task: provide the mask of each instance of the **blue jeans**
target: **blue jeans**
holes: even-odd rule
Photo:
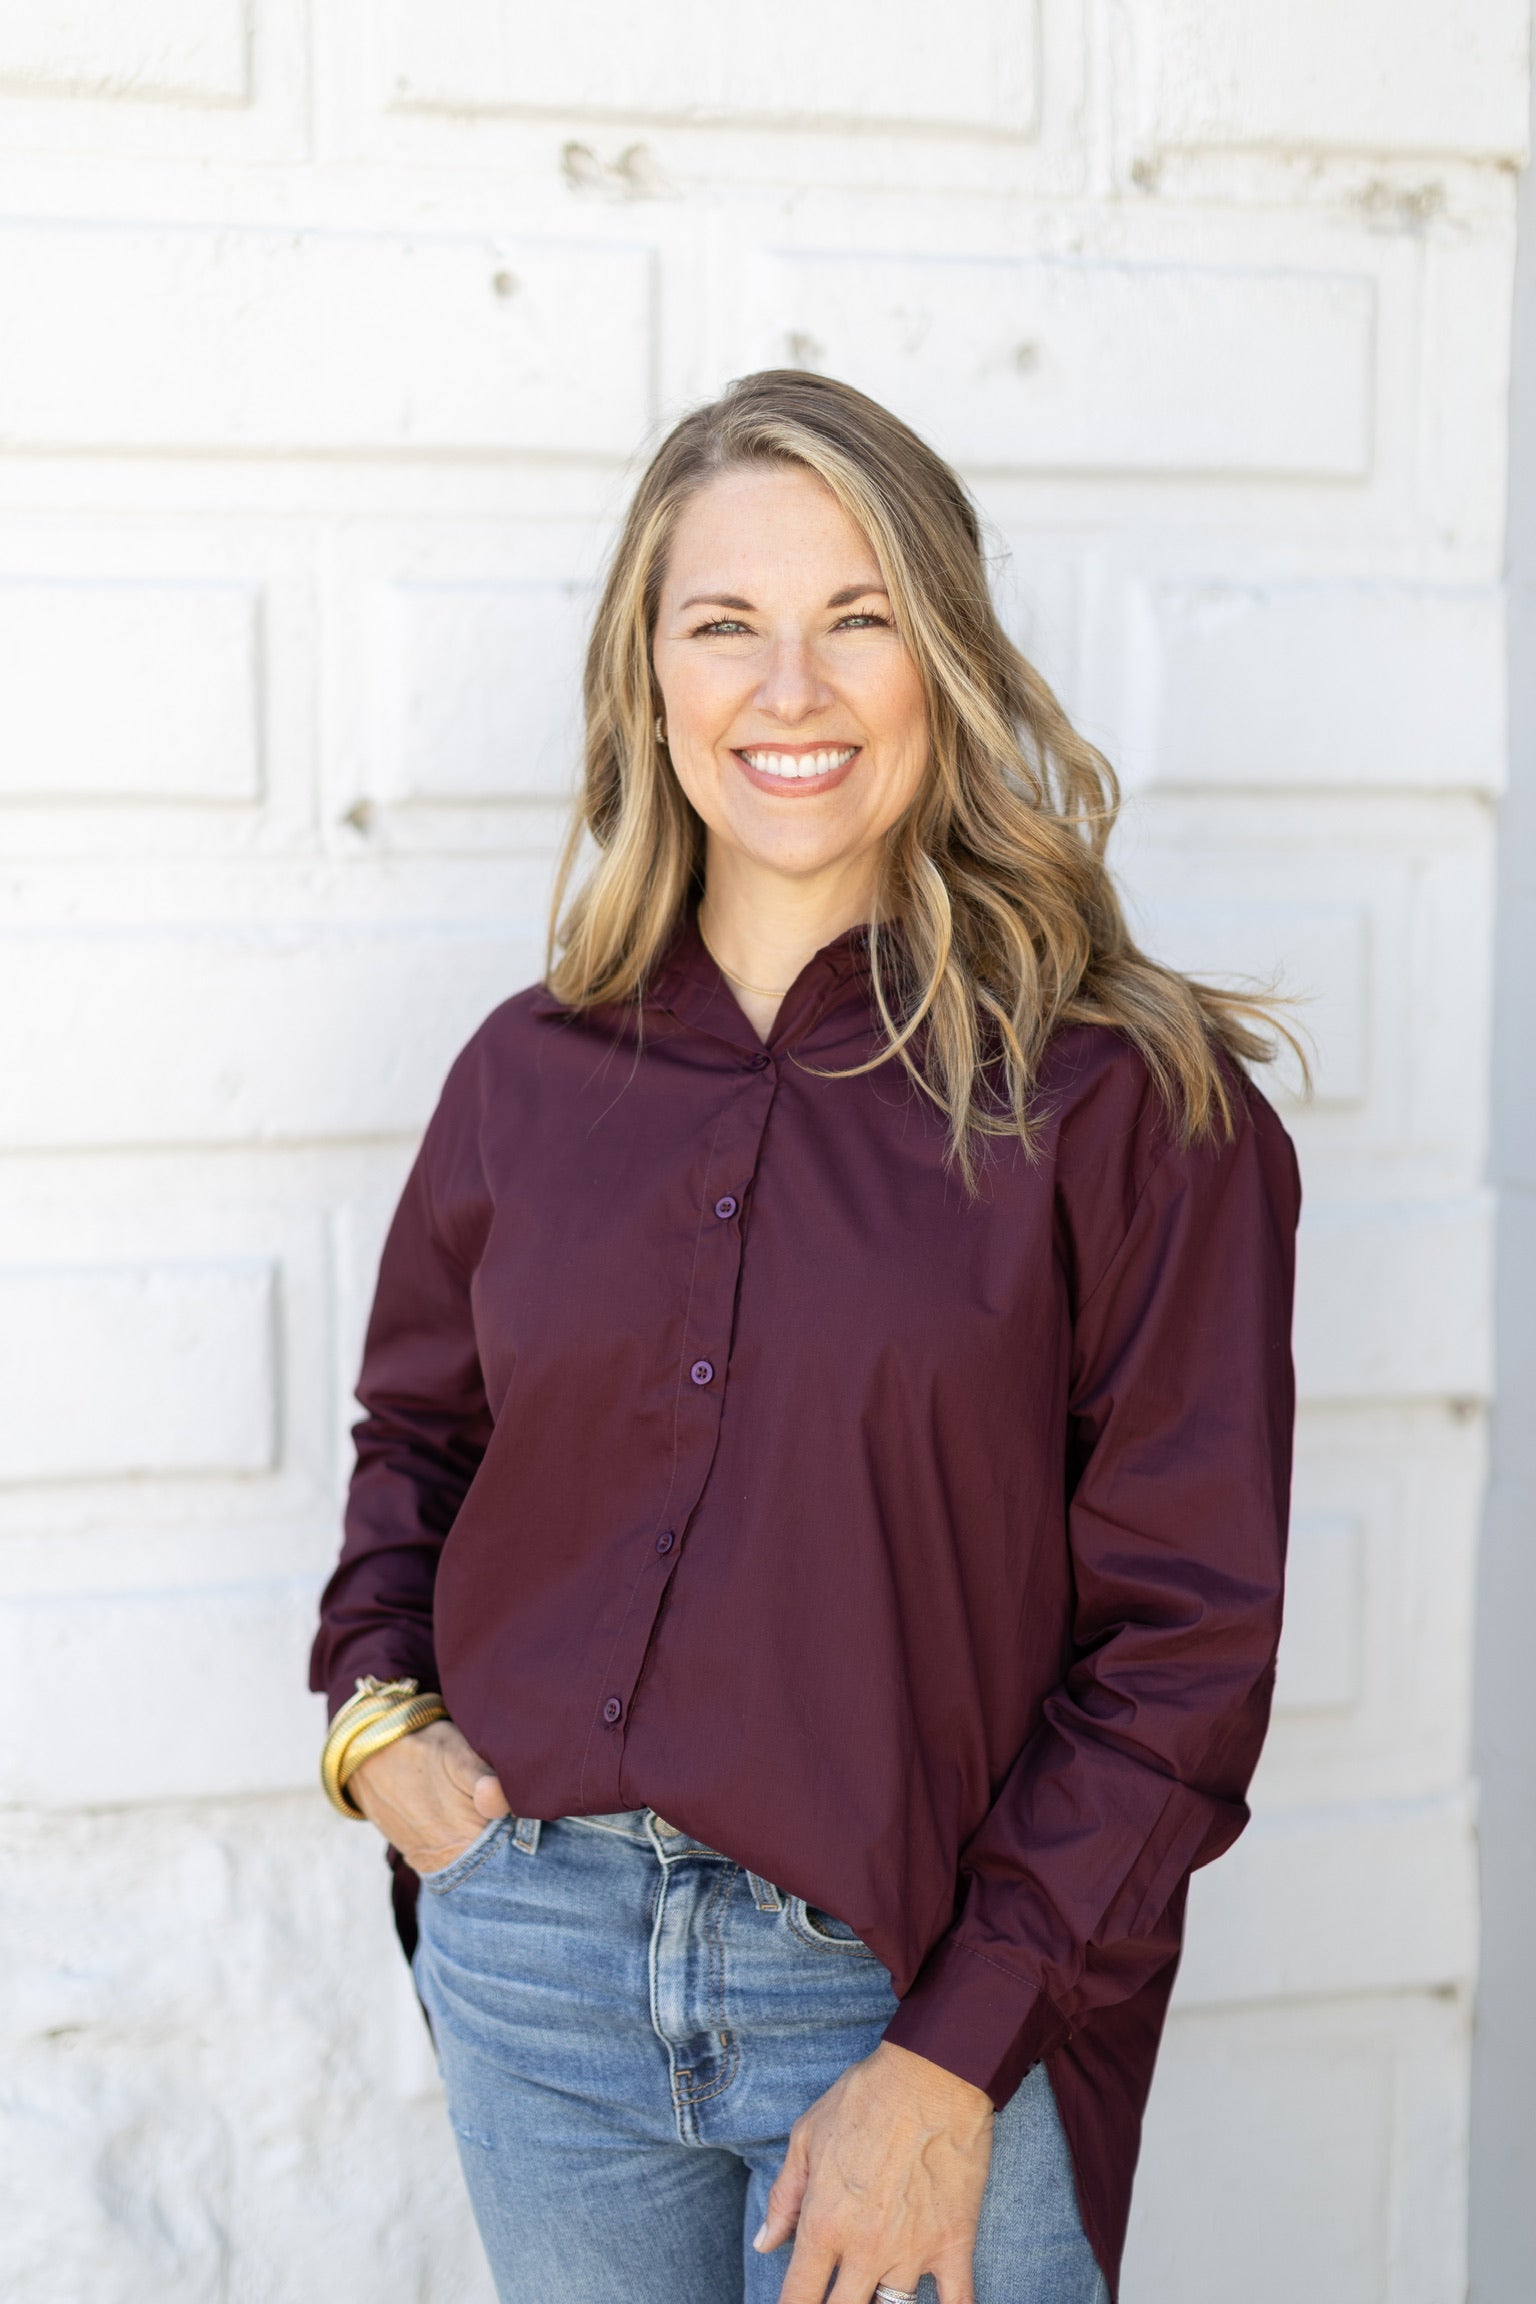
[[[762,2258],[750,2248],[794,2120],[852,2063],[873,2050],[896,2004],[887,1971],[847,1928],[641,1811],[545,1824],[508,1817],[489,1827],[453,1865],[423,1880],[415,1974],[432,2026],[471,2201],[502,2304],[775,2304],[792,2246]],[[975,2259],[977,2304],[1106,2304],[1108,2292],[1081,2230],[1070,2161],[1046,2072],[1038,2066],[998,2118]],[[922,2304],[935,2304],[935,2283],[924,2277]]]

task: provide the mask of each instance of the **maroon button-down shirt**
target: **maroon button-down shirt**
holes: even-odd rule
[[[974,1198],[945,1161],[945,1120],[892,1063],[845,1078],[876,1046],[862,930],[819,952],[784,999],[766,1053],[690,924],[682,929],[641,1013],[571,1014],[538,987],[499,1007],[456,1060],[392,1223],[367,1338],[345,1546],[324,1598],[312,1678],[338,1704],[359,1674],[419,1676],[497,1772],[515,1812],[546,1818],[650,1805],[701,1840],[853,1926],[888,1967],[901,2002],[887,2036],[1006,2099],[1044,2056],[1072,2148],[1086,2233],[1115,2281],[1145,2100],[1178,1955],[1187,1875],[1235,1839],[1267,1718],[1279,1621],[1293,1407],[1289,1330],[1298,1182],[1289,1140],[1263,1097],[1243,1084],[1235,1142],[1180,1149],[1138,1055],[1110,1029],[1064,1030],[1042,1069],[1038,1154],[994,1142]]]

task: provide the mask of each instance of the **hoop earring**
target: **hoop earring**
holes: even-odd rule
[[[666,736],[662,716],[658,713],[655,717],[654,725],[656,738],[662,749],[668,749]]]

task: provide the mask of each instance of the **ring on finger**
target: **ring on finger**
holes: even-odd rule
[[[918,2304],[917,2292],[899,2289],[889,2284],[881,2283],[876,2286],[874,2293],[876,2304]]]

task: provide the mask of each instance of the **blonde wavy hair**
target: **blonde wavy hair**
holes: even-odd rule
[[[1201,984],[1150,959],[1134,942],[1104,856],[1120,798],[1110,763],[1075,730],[1051,689],[1004,631],[992,602],[979,519],[960,478],[904,423],[847,384],[806,371],[766,371],[741,379],[670,431],[638,484],[613,555],[585,658],[585,779],[555,885],[547,967],[549,988],[572,1009],[638,1002],[703,877],[704,827],[680,788],[660,740],[652,642],[670,540],[683,504],[723,471],[758,465],[802,466],[823,482],[874,548],[900,632],[923,680],[931,734],[930,767],[915,802],[886,838],[870,925],[871,986],[883,1038],[863,1071],[894,1059],[948,1117],[952,1153],[970,1180],[982,1137],[1009,1134],[1032,1146],[1032,1098],[1044,1050],[1061,1026],[1092,1023],[1119,1031],[1138,1049],[1182,1139],[1232,1133],[1234,1076],[1219,1060],[1270,1061],[1280,1035],[1306,1060],[1267,996]],[[589,839],[597,854],[571,895]]]

